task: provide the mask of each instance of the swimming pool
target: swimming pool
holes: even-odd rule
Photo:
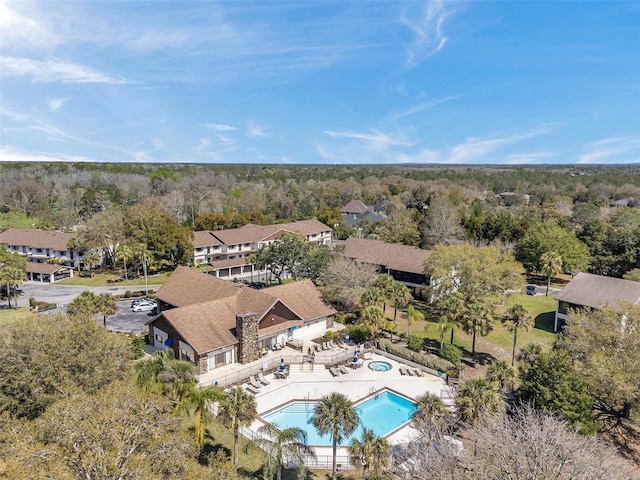
[[[369,367],[371,370],[378,371],[387,371],[391,370],[392,366],[389,362],[381,361],[373,361],[369,363]]]
[[[379,436],[384,436],[408,422],[416,407],[414,402],[389,390],[384,390],[360,403],[356,403],[355,407],[360,419],[358,427],[350,437],[343,440],[341,445],[349,445],[352,438],[360,438],[365,425]],[[312,419],[317,401],[293,401],[261,417],[268,422],[276,425],[280,428],[298,427],[306,431],[308,444],[322,446],[331,444],[331,439],[329,434],[323,436],[319,435],[312,423]]]

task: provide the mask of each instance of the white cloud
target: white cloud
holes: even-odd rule
[[[581,164],[606,163],[625,163],[640,162],[640,136],[613,136],[591,142],[586,145],[587,152],[581,155],[577,162]]]
[[[66,102],[69,99],[63,98],[54,98],[56,99],[51,99],[47,101],[47,104],[50,109],[50,110],[55,111],[62,107]]]
[[[393,137],[374,129],[370,129],[370,133],[347,132],[327,131],[322,132],[331,137],[353,139],[361,141],[376,149],[385,148],[395,146],[400,146],[407,147],[415,145],[415,142],[406,139],[404,134],[398,134],[397,136]]]
[[[410,29],[413,34],[413,40],[407,51],[407,65],[409,68],[414,67],[433,55],[442,49],[447,41],[447,37],[443,33],[442,26],[448,14],[445,8],[444,2],[440,0],[428,1],[424,6],[424,11],[417,15],[410,13],[405,9],[401,14],[399,18],[400,23]]]
[[[262,127],[257,125],[250,121],[247,130],[247,134],[249,137],[258,138],[269,137],[272,135],[267,131],[266,127]]]
[[[504,137],[490,138],[480,138],[472,137],[467,139],[464,143],[454,146],[449,153],[447,157],[443,159],[445,163],[457,163],[462,164],[471,163],[478,160],[488,162],[488,155],[506,146],[531,138],[544,134],[547,130],[539,129],[531,132]]]
[[[515,165],[518,164],[541,164],[548,163],[549,159],[554,157],[557,155],[553,152],[549,151],[539,151],[537,152],[521,153],[517,153],[511,154],[506,157],[506,163]]]
[[[75,83],[92,83],[125,84],[130,82],[123,78],[104,73],[87,67],[70,62],[54,59],[42,61],[26,58],[0,57],[0,69],[5,76],[30,76],[34,82],[52,82]]]
[[[219,124],[210,122],[201,125],[202,127],[215,131],[233,131],[237,130],[237,128],[229,125],[223,124]]]
[[[62,154],[53,154],[41,152],[26,152],[10,145],[0,146],[0,156],[4,161],[11,162],[44,162],[48,163],[55,162],[98,162],[99,160],[81,156],[77,156]]]
[[[16,46],[17,47],[34,46],[38,47],[49,46],[57,42],[56,36],[43,21],[39,21],[34,18],[24,15],[14,10],[9,9],[7,4],[0,3],[0,35],[5,48]],[[20,3],[14,2],[11,6],[23,6],[28,5],[27,2]]]
[[[459,94],[445,97],[437,99],[433,99],[419,104],[405,110],[392,114],[391,113],[390,119],[397,120],[413,114],[418,113],[424,110],[434,107],[438,105],[461,97],[463,95]]]

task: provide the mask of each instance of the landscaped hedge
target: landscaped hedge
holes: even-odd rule
[[[378,342],[379,349],[386,351],[397,356],[425,366],[434,370],[440,370],[444,372],[449,372],[455,369],[454,365],[450,362],[434,355],[423,352],[415,352],[403,346],[397,345],[386,339],[379,339]]]

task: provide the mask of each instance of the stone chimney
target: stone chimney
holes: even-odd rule
[[[259,359],[260,357],[258,337],[259,339],[259,329],[257,313],[253,312],[248,312],[236,315],[236,334],[239,342],[238,353],[238,363],[245,364]]]

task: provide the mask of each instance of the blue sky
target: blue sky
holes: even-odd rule
[[[296,2],[76,1],[0,1],[0,160],[237,163],[329,163],[572,164],[640,162],[640,2],[364,2]]]

